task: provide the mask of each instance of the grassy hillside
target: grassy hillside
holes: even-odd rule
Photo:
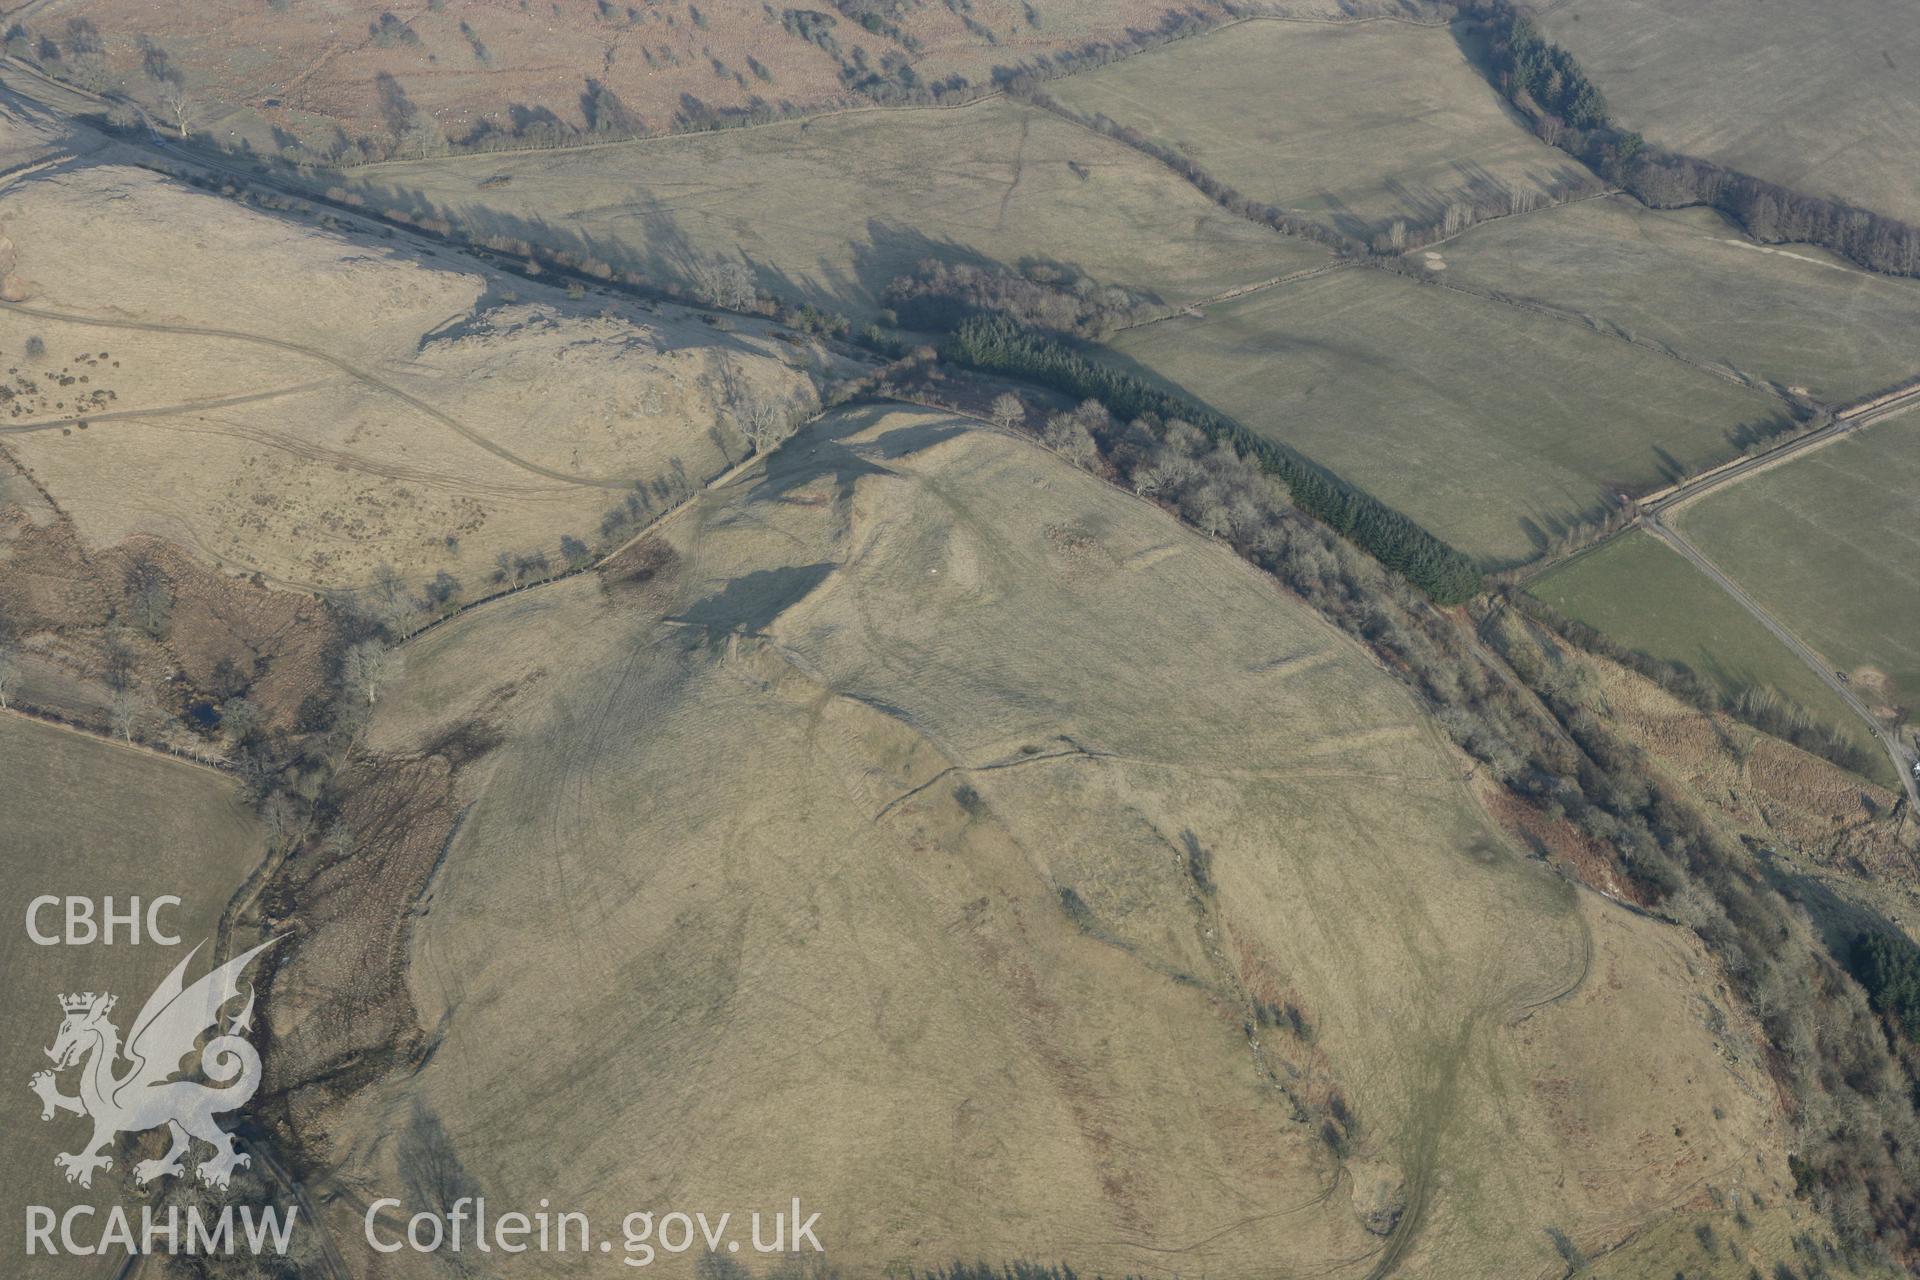
[[[0,317],[7,395],[0,425],[6,447],[96,547],[145,532],[165,536],[222,566],[310,589],[368,585],[384,561],[414,594],[444,570],[470,595],[486,591],[499,555],[560,561],[563,535],[597,542],[606,513],[630,499],[657,511],[746,453],[733,417],[742,396],[803,405],[826,358],[808,343],[779,344],[757,323],[721,334],[675,308],[620,307],[442,259],[344,226],[332,231],[299,214],[267,214],[131,168],[103,165],[31,174],[9,189],[7,233],[14,247]]]
[[[830,1257],[853,1274],[974,1255],[1070,1260],[1082,1273],[1148,1270],[1172,1248],[1209,1273],[1277,1269],[1360,1276],[1393,1257],[1421,1275],[1548,1268],[1554,1232],[1594,1243],[1717,1180],[1774,1188],[1782,1173],[1752,1047],[1695,994],[1701,952],[1691,935],[1583,896],[1507,847],[1462,781],[1467,771],[1396,681],[1228,550],[1028,445],[929,412],[846,411],[690,509],[654,548],[604,572],[484,607],[408,646],[408,676],[377,713],[368,748],[399,760],[436,741],[500,742],[464,779],[466,811],[414,933],[409,990],[437,1045],[427,1063],[312,1119],[343,1185],[392,1182],[393,1134],[438,1125],[470,1183],[500,1203],[546,1195],[604,1217],[637,1203],[768,1205],[797,1193],[820,1210]]]
[[[693,282],[698,258],[743,259],[765,291],[866,317],[889,282],[925,258],[1059,266],[1175,305],[1326,261],[1326,251],[1233,217],[1148,157],[1043,111],[998,99],[967,108],[866,113],[722,134],[646,141],[595,150],[393,163],[356,171],[355,188],[382,206],[447,217],[472,232],[527,238],[583,253],[661,281]]]
[[[828,4],[792,10],[735,0],[630,5],[622,0],[547,0],[537,5],[388,4],[386,0],[344,0],[323,4],[223,0],[162,11],[131,0],[52,0],[11,18],[23,31],[12,49],[91,89],[128,92],[173,128],[181,101],[189,129],[275,153],[291,138],[321,157],[468,143],[534,146],[635,129],[659,133],[707,125],[732,113],[820,109],[990,91],[994,68],[1073,52],[1090,43],[1129,43],[1177,13],[1224,18],[1212,4],[1096,3],[1091,0],[971,0],[965,5]]]
[[[1447,281],[1552,306],[1704,364],[1784,388],[1799,387],[1817,399],[1843,404],[1920,375],[1920,354],[1911,337],[1920,326],[1920,282],[1871,274],[1810,246],[1776,250],[1755,244],[1738,228],[1708,209],[1655,212],[1626,197],[1611,197],[1481,226],[1445,246],[1439,259]]]
[[[230,781],[206,770],[0,712],[0,776],[5,779],[5,819],[0,824],[0,901],[9,925],[0,935],[0,965],[9,979],[0,1009],[10,1033],[0,1051],[13,1117],[0,1135],[0,1204],[17,1231],[29,1204],[53,1207],[111,1202],[132,1185],[124,1162],[97,1176],[90,1192],[67,1184],[52,1159],[56,1153],[77,1151],[90,1131],[87,1120],[64,1114],[42,1124],[39,1103],[26,1091],[27,1078],[50,1065],[41,1050],[52,1044],[63,1014],[55,998],[63,993],[109,990],[121,999],[117,1020],[124,1031],[148,995],[193,946],[213,937],[222,911],[265,854],[265,836]],[[177,896],[184,902],[161,919],[183,941],[178,949],[153,945],[37,946],[23,928],[30,900],[45,895],[113,896],[123,912],[130,897]],[[98,1259],[35,1257],[27,1267],[53,1277],[98,1275]],[[58,932],[58,909],[46,910],[41,927]],[[18,1260],[21,1237],[16,1235],[7,1249]],[[63,1092],[75,1089],[70,1075],[62,1080]]]
[[[1850,676],[1864,699],[1910,719],[1920,702],[1920,496],[1920,419],[1909,414],[1863,430],[1686,507],[1677,522],[1708,556],[1796,634]]]
[[[1491,563],[1523,561],[1618,492],[1651,489],[1679,468],[1696,468],[1733,452],[1728,437],[1743,425],[1772,423],[1779,402],[1575,324],[1375,271],[1349,270],[1268,290],[1209,309],[1204,317],[1183,317],[1127,331],[1113,344],[1125,355],[1247,426],[1293,447],[1406,514],[1456,546]]]
[[[1592,181],[1578,163],[1532,136],[1470,63],[1450,29],[1385,22],[1339,25],[1254,20],[1047,86],[1050,94],[1077,112],[1101,114],[1182,152],[1222,181],[1255,199],[1321,220],[1366,241],[1398,219],[1422,225],[1441,221],[1450,203],[1495,200],[1539,201],[1558,188]]]
[[[1770,6],[1762,18],[1743,0],[1572,0],[1542,13],[1546,35],[1572,52],[1606,98],[1617,121],[1674,150],[1704,157],[1814,195],[1831,197],[1911,221],[1920,218],[1920,186],[1913,178],[1920,161],[1920,90],[1911,71],[1920,59],[1920,31],[1908,8],[1865,0]]]

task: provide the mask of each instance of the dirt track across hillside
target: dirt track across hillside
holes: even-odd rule
[[[103,328],[197,336],[252,343],[292,352],[334,367],[360,383],[392,397],[435,420],[482,449],[525,471],[567,484],[623,490],[631,486],[631,479],[579,476],[549,468],[511,452],[424,401],[329,352],[293,341],[237,331],[166,323],[111,319],[1,302],[0,308],[30,317]]]

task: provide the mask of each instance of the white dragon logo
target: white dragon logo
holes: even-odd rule
[[[136,1183],[184,1172],[181,1158],[194,1138],[213,1147],[216,1154],[198,1163],[198,1177],[208,1186],[227,1188],[234,1168],[250,1165],[249,1156],[235,1151],[232,1136],[215,1123],[213,1116],[246,1105],[261,1084],[261,1063],[255,1048],[239,1034],[250,1029],[256,992],[249,987],[246,1007],[200,1050],[199,1065],[212,1085],[179,1078],[182,1058],[194,1051],[203,1032],[217,1027],[223,1007],[239,996],[238,980],[250,962],[278,939],[269,940],[183,988],[182,975],[200,948],[196,946],[152,994],[133,1023],[123,1052],[131,1067],[121,1076],[114,1073],[123,1049],[118,1028],[108,1020],[117,998],[104,992],[60,996],[64,1018],[53,1046],[45,1051],[56,1066],[36,1073],[28,1083],[43,1103],[42,1120],[64,1111],[93,1118],[93,1138],[80,1152],[55,1156],[68,1181],[90,1188],[94,1171],[111,1169],[113,1157],[103,1152],[117,1134],[169,1127],[173,1144],[161,1159],[140,1161],[134,1169]],[[77,1098],[60,1094],[55,1074],[82,1063]]]

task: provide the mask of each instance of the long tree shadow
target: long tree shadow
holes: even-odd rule
[[[709,643],[735,631],[760,632],[829,577],[836,567],[831,561],[754,571],[728,581],[720,591],[696,601],[683,612],[666,620],[706,631]]]

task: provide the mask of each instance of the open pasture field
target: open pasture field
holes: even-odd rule
[[[1773,423],[1782,411],[1772,398],[1575,324],[1376,271],[1349,270],[1277,287],[1207,309],[1204,317],[1182,317],[1126,331],[1113,344],[1130,359],[1248,427],[1300,451],[1490,565],[1530,560],[1564,529],[1623,492],[1647,491],[1675,474],[1730,456],[1734,432]]]
[[[1868,705],[1879,704],[1909,720],[1920,705],[1920,418],[1909,413],[1869,427],[1688,505],[1674,518],[1692,542],[1788,628],[1847,675]]]
[[[1529,592],[1567,617],[1596,629],[1626,648],[1687,667],[1731,696],[1751,687],[1768,687],[1858,744],[1883,775],[1890,768],[1882,750],[1858,716],[1748,612],[1677,553],[1647,533],[1634,530],[1572,560],[1529,585]]]
[[[1157,0],[970,0],[966,5],[861,3],[788,10],[742,0],[683,0],[630,4],[617,0],[543,0],[538,4],[393,5],[384,0],[343,0],[275,5],[236,0],[158,7],[136,0],[46,0],[21,16],[29,48],[47,68],[83,84],[132,92],[172,125],[166,82],[151,75],[146,47],[157,47],[188,97],[190,128],[274,151],[290,136],[324,153],[365,138],[375,150],[490,137],[511,144],[542,145],[616,128],[666,133],[701,123],[709,113],[755,106],[808,110],[870,103],[905,90],[942,85],[958,92],[991,87],[993,69],[1158,27],[1174,11],[1223,16],[1212,3],[1175,4]],[[75,39],[75,21],[92,29]]]
[[[91,1191],[67,1185],[53,1155],[77,1150],[90,1131],[88,1121],[65,1113],[44,1124],[26,1081],[49,1064],[42,1051],[53,1042],[63,1014],[55,998],[64,993],[108,990],[121,1001],[114,1017],[124,1031],[148,995],[195,944],[211,940],[226,904],[265,855],[265,839],[233,782],[210,771],[0,712],[0,776],[5,778],[4,819],[0,819],[0,891],[7,926],[0,930],[0,970],[9,978],[0,1000],[0,1022],[8,1033],[0,1047],[10,1120],[0,1131],[0,1207],[17,1233],[29,1203],[55,1208],[117,1200],[132,1183],[122,1162],[97,1178]],[[181,946],[125,945],[124,931],[114,946],[39,946],[30,941],[24,928],[29,902],[41,895],[112,896],[123,912],[130,897],[179,896],[183,905],[162,913],[161,924],[181,938]],[[35,1257],[31,1271],[60,1278],[98,1276],[100,1259]],[[45,909],[40,920],[43,931],[60,932],[60,910]],[[71,1072],[60,1083],[68,1095],[75,1090]],[[21,1248],[16,1233],[7,1247]]]
[[[1871,0],[1841,0],[1757,7],[1743,0],[1573,0],[1546,7],[1541,23],[1547,35],[1574,54],[1622,124],[1673,150],[1700,156],[1807,193],[1838,199],[1910,221],[1920,220],[1920,60],[1920,28],[1909,5]]]
[[[1102,114],[1183,152],[1219,179],[1253,199],[1273,203],[1368,241],[1398,218],[1422,225],[1440,222],[1449,204],[1515,196],[1535,202],[1557,188],[1595,181],[1575,160],[1535,138],[1472,65],[1450,29],[1383,22],[1338,25],[1252,20],[1047,85],[1047,92],[1078,112]]]
[[[296,216],[271,216],[128,167],[86,166],[25,176],[8,192],[7,229],[14,255],[0,316],[0,349],[7,375],[0,441],[95,548],[145,532],[168,538],[227,568],[310,589],[364,586],[386,562],[415,590],[443,570],[474,595],[487,588],[498,556],[559,558],[562,535],[599,543],[606,512],[631,500],[640,513],[660,510],[746,453],[730,412],[743,394],[803,405],[826,358],[808,343],[779,343],[754,322],[722,334],[676,308],[623,307],[488,273],[476,260],[429,257],[406,242],[325,230]]]
[[[357,187],[381,206],[446,217],[473,231],[518,237],[580,252],[660,280],[691,283],[695,258],[744,259],[768,293],[866,317],[890,282],[926,258],[1062,265],[1103,284],[1125,286],[1173,306],[1324,262],[1327,251],[1231,215],[1153,160],[1047,112],[996,99],[961,109],[898,110],[573,151],[391,163],[355,171]]]
[[[1352,644],[1227,551],[1030,445],[929,412],[844,410],[695,505],[629,562],[473,611],[409,645],[407,674],[376,714],[368,749],[417,760],[423,743],[473,741],[494,753],[461,774],[465,812],[415,927],[409,983],[420,1021],[439,1037],[429,1063],[304,1117],[345,1185],[390,1185],[395,1147],[438,1136],[467,1184],[500,1204],[545,1195],[602,1219],[619,1203],[773,1204],[795,1194],[820,1212],[828,1256],[851,1275],[963,1256],[1067,1260],[1084,1275],[1148,1272],[1170,1247],[1210,1274],[1280,1269],[1359,1277],[1392,1252],[1426,1275],[1550,1266],[1549,1224],[1579,1240],[1613,1238],[1735,1162],[1771,1196],[1782,1169],[1751,1044],[1692,994],[1699,947],[1687,934],[1576,893],[1507,846],[1463,782],[1468,771],[1405,692]],[[1558,1174],[1585,1166],[1637,1171],[1601,1181]]]
[[[1842,405],[1920,375],[1920,281],[1867,273],[1815,247],[1795,246],[1779,249],[1755,245],[1740,229],[1709,209],[1653,211],[1626,196],[1614,196],[1481,225],[1438,250],[1445,280],[1563,309],[1588,321],[1752,380],[1805,391],[1819,401]]]

